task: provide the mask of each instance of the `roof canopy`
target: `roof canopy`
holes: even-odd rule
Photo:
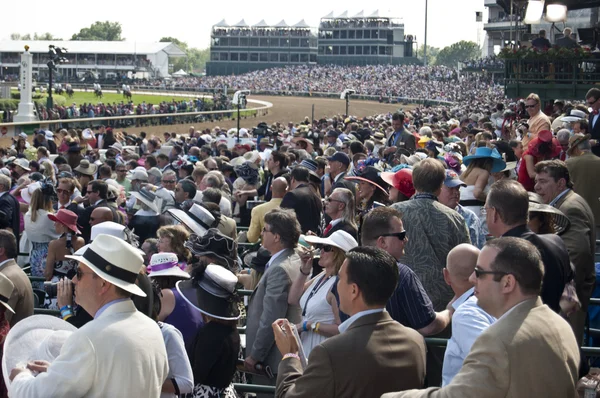
[[[379,12],[379,10],[375,10],[372,14],[367,17],[370,18],[378,18],[380,17]]]
[[[162,51],[166,52],[170,56],[186,56],[185,52],[171,42],[144,42],[122,41],[47,41],[25,40],[5,40],[0,42],[0,52],[14,52],[23,53],[25,44],[30,47],[29,51],[32,53],[48,53],[48,45],[53,45],[66,48],[70,54],[130,54],[149,55],[158,53]]]
[[[361,10],[361,11],[352,17],[353,18],[363,18],[364,16],[364,10]]]
[[[348,18],[348,13],[349,12],[345,11],[344,12],[336,17],[337,18],[341,19]]]
[[[225,19],[221,20],[220,22],[213,26],[216,27],[228,27],[230,26],[226,23]]]
[[[277,25],[276,23],[275,27],[281,27],[279,28],[288,27],[290,26],[284,21],[286,20],[281,20]]]
[[[330,13],[323,17],[321,18],[324,19],[332,19],[334,18],[334,14],[332,10]]]
[[[267,24],[264,19],[262,20],[256,24],[252,26],[255,27],[261,28],[264,27],[271,27],[271,25]]]
[[[245,21],[243,18],[242,20],[237,23],[238,24],[230,25],[233,27],[249,27],[249,26]]]
[[[299,28],[310,28],[310,26],[306,23],[304,19],[301,20],[292,27]]]

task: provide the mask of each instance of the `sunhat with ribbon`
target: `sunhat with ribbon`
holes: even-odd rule
[[[143,267],[143,257],[134,247],[122,240],[113,236],[102,234],[97,236],[91,244],[86,249],[81,256],[75,255],[68,255],[64,257],[81,262],[90,268],[93,272],[106,281],[131,293],[139,296],[146,297],[146,295],[136,284],[137,275]]]
[[[340,249],[345,252],[347,252],[358,246],[358,244],[354,238],[348,233],[344,231],[339,230],[332,233],[329,237],[325,238],[321,238],[317,236],[311,235],[305,235],[305,241],[313,245],[327,245],[336,247]]]
[[[32,315],[20,321],[13,327],[10,330],[6,337],[3,348],[2,367],[3,375],[6,385],[10,385],[9,375],[13,368],[25,367],[29,361],[38,360],[44,360],[52,363],[59,355],[63,345],[73,332],[77,330],[73,325],[57,317],[46,315]]]
[[[381,178],[381,171],[376,168],[372,166],[365,166],[364,168],[357,170],[357,176],[349,176],[343,177],[347,180],[354,181],[364,181],[378,188],[382,191],[387,195],[388,193],[384,187],[388,184]]]
[[[478,147],[474,155],[470,155],[463,158],[463,165],[467,166],[475,159],[492,159],[493,163],[491,172],[494,173],[502,171],[506,165],[501,155],[496,148]]]
[[[569,146],[567,150],[567,155],[572,156],[575,150],[579,145],[588,140],[591,138],[591,134],[574,134],[569,140]]]
[[[150,260],[150,264],[146,268],[149,278],[172,276],[189,279],[190,275],[180,268],[178,258],[175,253],[162,252],[160,253],[153,254]]]
[[[79,228],[78,230],[77,223],[78,215],[73,212],[69,210],[63,209],[59,209],[56,214],[48,214],[48,218],[54,222],[58,222],[65,226],[75,233],[80,233]]]
[[[213,318],[230,321],[239,319],[241,315],[237,304],[239,300],[236,291],[237,277],[230,271],[219,265],[213,264],[209,264],[204,271],[192,280],[177,282],[176,289],[187,302],[202,313]]]
[[[412,176],[412,170],[408,168],[403,168],[394,173],[390,172],[385,172],[381,173],[381,178],[387,183],[391,186],[395,188],[399,191],[405,196],[409,198],[413,196],[415,192]]]
[[[161,205],[162,200],[158,197],[157,197],[155,193],[143,187],[140,191],[132,191],[131,194],[133,196],[138,200],[142,202],[152,210],[158,214],[162,204]]]
[[[206,232],[215,221],[215,219],[209,211],[203,207],[195,203],[194,203],[187,213],[180,209],[168,209],[167,213],[171,215],[174,220],[188,228],[192,232],[200,236],[204,235]]]

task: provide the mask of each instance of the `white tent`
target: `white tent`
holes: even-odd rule
[[[336,17],[336,18],[341,19],[347,19],[348,17],[348,13],[349,12],[345,11],[344,12]]]
[[[380,17],[379,12],[379,10],[375,10],[368,18],[378,18]]]
[[[237,24],[231,26],[234,27],[249,27],[249,26],[245,21],[243,18],[242,20],[237,23]]]
[[[213,26],[216,27],[229,27],[229,25],[227,24],[225,19],[222,20],[218,23],[215,25]]]
[[[283,20],[279,22],[279,23],[275,25],[275,27],[282,28],[289,27],[289,25],[284,21],[286,20]]]
[[[334,19],[334,13],[332,10],[330,13],[323,17],[321,18],[324,19]]]
[[[352,17],[353,18],[363,18],[364,16],[364,10],[362,10],[357,14]]]
[[[309,28],[310,26],[306,23],[304,19],[301,20],[292,27],[301,28]]]
[[[188,76],[188,72],[187,74],[183,69],[181,69],[176,72],[172,73],[172,76],[175,77],[181,77]]]

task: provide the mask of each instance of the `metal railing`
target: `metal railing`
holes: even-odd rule
[[[550,83],[563,84],[578,84],[593,85],[600,81],[600,59],[588,59],[580,60],[560,59],[546,60],[524,59],[509,59],[505,61],[505,80],[506,84],[546,84]]]

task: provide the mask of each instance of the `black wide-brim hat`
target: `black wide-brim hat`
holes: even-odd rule
[[[376,168],[372,166],[365,166],[365,167],[357,169],[356,176],[348,176],[344,177],[345,180],[356,181],[364,181],[378,188],[382,191],[388,196],[388,192],[386,188],[388,184],[381,178],[381,172]]]

